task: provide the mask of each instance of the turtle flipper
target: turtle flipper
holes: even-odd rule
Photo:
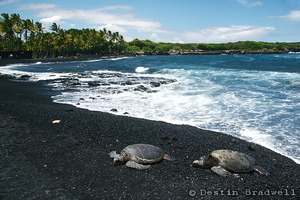
[[[211,168],[212,171],[217,174],[224,177],[229,177],[237,178],[241,177],[237,174],[234,174],[228,171],[220,166],[215,166]]]
[[[133,161],[128,161],[126,164],[127,167],[139,169],[147,169],[151,168],[151,165],[144,165],[137,163]]]
[[[271,174],[268,172],[268,171],[261,167],[257,165],[254,166],[254,171],[260,174],[260,175],[264,175],[267,176]]]
[[[173,161],[177,160],[173,157],[167,154],[164,154],[163,160],[164,159],[168,161]]]

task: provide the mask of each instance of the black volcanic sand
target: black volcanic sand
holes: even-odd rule
[[[51,89],[39,83],[30,83],[10,81],[3,77],[0,80],[0,98],[1,168],[0,199],[100,199],[233,199],[287,199],[299,199],[300,166],[290,159],[263,147],[221,133],[203,130],[191,126],[181,125],[174,125],[162,122],[113,115],[108,113],[94,112],[67,105],[52,103],[49,93]],[[223,148],[241,151],[250,155],[256,159],[259,164],[270,172],[270,176],[261,176],[256,173],[243,174],[237,179],[220,177],[209,170],[191,167],[192,161],[213,150]],[[114,167],[108,153],[112,150],[120,151],[126,146],[134,143],[148,143],[159,146],[178,160],[174,162],[162,161],[149,170],[128,169],[125,165]],[[52,124],[52,120],[61,120],[60,124]]]

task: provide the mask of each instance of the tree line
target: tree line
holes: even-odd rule
[[[165,43],[161,42],[159,43],[155,43],[149,40],[143,40],[135,39],[129,43],[128,41],[129,48],[126,48],[130,51],[135,52],[139,51],[151,54],[153,52],[178,52],[182,53],[187,52],[194,52],[217,51],[232,51],[236,50],[245,51],[255,51],[260,52],[267,51],[271,52],[272,51],[300,51],[300,42],[290,43],[279,42],[273,43],[263,42],[247,41],[243,41],[224,43],[208,43],[210,44],[204,43]]]
[[[117,32],[113,32],[105,29],[97,31],[94,29],[71,29],[67,30],[60,28],[61,27],[54,22],[50,27],[51,32],[47,32],[45,28],[40,22],[35,22],[29,19],[21,19],[19,14],[14,14],[2,13],[0,20],[0,51],[32,51],[34,57],[46,57],[69,56],[80,54],[106,54],[110,53],[115,54],[122,52],[125,48],[125,42],[122,35]]]
[[[155,54],[173,52],[185,52],[208,51],[235,50],[258,51],[281,51],[300,50],[300,43],[274,43],[247,41],[232,42],[215,44],[199,43],[166,43],[162,42],[156,43],[149,40],[143,40],[135,39],[129,42],[125,42],[123,36],[117,32],[113,32],[104,28],[103,30],[87,29],[73,29],[65,30],[55,23],[50,26],[50,32],[47,32],[45,27],[39,22],[35,22],[31,19],[21,19],[20,14],[14,14],[2,13],[0,20],[0,51],[32,51],[35,58],[46,57],[68,56],[72,56],[80,54],[91,55],[96,55],[129,53],[132,54],[139,53],[148,55]]]

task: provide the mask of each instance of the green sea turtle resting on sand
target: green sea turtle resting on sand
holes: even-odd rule
[[[269,172],[262,168],[262,167],[255,165],[255,159],[250,156],[243,153],[237,151],[227,150],[215,150],[208,155],[200,158],[200,160],[195,160],[192,165],[194,167],[210,168],[212,171],[222,176],[232,176],[236,178],[240,177],[239,176],[238,174],[232,174],[235,173],[245,173],[254,171],[262,175],[269,175]]]
[[[109,153],[110,157],[114,159],[113,162],[114,165],[119,165],[125,163],[127,167],[139,169],[147,169],[151,168],[151,164],[153,164],[162,161],[163,159],[171,161],[175,160],[166,154],[164,154],[163,150],[159,147],[148,144],[134,144],[126,147],[122,150],[120,154],[117,154],[115,150]]]

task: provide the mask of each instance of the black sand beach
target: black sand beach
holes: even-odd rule
[[[225,134],[203,130],[194,127],[182,125],[174,125],[162,122],[113,115],[108,113],[94,112],[77,108],[70,105],[57,104],[52,102],[49,93],[51,89],[39,83],[34,83],[10,81],[2,76],[0,80],[0,100],[1,166],[0,199],[8,200],[15,199],[142,199],[299,199],[300,166],[290,159],[261,146],[252,144]],[[241,174],[240,179],[226,178],[220,177],[209,170],[190,167],[193,161],[213,150],[223,148],[241,151],[254,157],[259,164],[270,172],[271,176],[261,176],[256,173]],[[112,150],[119,152],[126,146],[135,143],[149,143],[160,147],[178,160],[174,162],[163,161],[149,170],[138,170],[130,169],[125,166],[113,166],[108,153]],[[52,120],[61,120],[60,124],[52,124]]]

